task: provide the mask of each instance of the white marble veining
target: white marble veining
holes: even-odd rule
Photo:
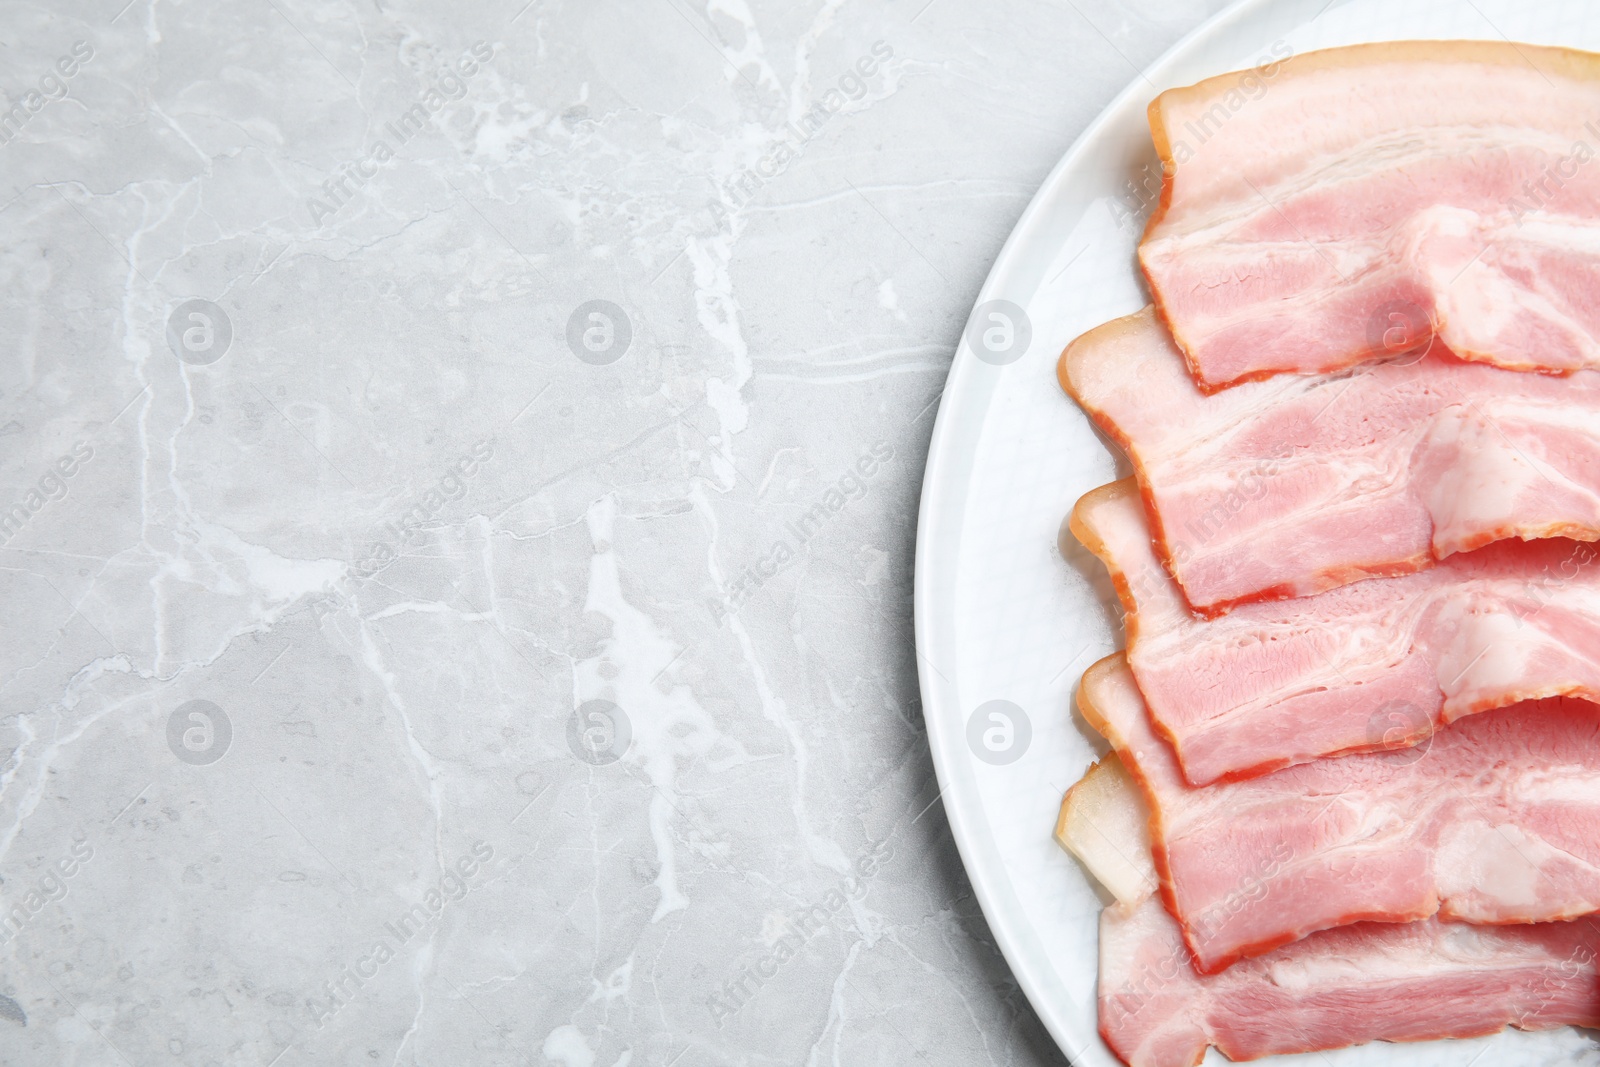
[[[991,941],[943,820],[918,707],[909,605],[922,462],[947,365],[986,269],[1043,175],[1104,103],[1216,1],[1021,0],[496,2],[70,0],[0,7],[0,605],[0,1065],[295,1064],[1061,1064]]]

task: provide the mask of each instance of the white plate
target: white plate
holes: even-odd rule
[[[1124,91],[1087,130],[1050,175],[1003,248],[978,301],[1011,300],[1026,312],[1033,336],[1024,354],[1005,367],[984,362],[963,339],[951,371],[934,432],[922,495],[917,547],[915,620],[925,718],[950,824],[986,917],[1023,989],[1057,1041],[1079,1067],[1110,1067],[1118,1062],[1098,1038],[1094,1003],[1099,895],[1050,837],[1062,793],[1096,757],[1096,749],[1069,703],[1084,667],[1122,645],[1108,581],[1067,535],[1068,561],[1057,548],[1063,518],[1081,494],[1128,471],[1054,382],[1054,361],[1065,343],[1087,329],[1146,304],[1133,254],[1146,210],[1129,219],[1128,182],[1158,181],[1144,108],[1157,91],[1253,65],[1285,44],[1297,54],[1342,44],[1413,38],[1499,38],[1600,50],[1600,8],[1587,0],[1350,0],[1245,0],[1191,34]],[[1588,1035],[1562,1030],[1420,1045],[1383,1045],[1264,1062],[1465,1067],[1477,1057],[1494,1067],[1600,1063],[1600,1049]],[[981,704],[1005,699],[1023,710],[1031,727],[1012,738],[1020,757],[1002,766],[980,760],[968,739],[968,722]]]

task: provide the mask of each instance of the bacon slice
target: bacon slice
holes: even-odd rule
[[[1600,1026],[1600,980],[1595,964],[1600,926],[1592,920],[1495,928],[1425,920],[1414,924],[1363,923],[1319,933],[1213,976],[1197,975],[1177,923],[1142,889],[1103,910],[1100,927],[1099,1017],[1102,1037],[1123,1062],[1138,1067],[1192,1067],[1212,1045],[1236,1061],[1270,1055],[1326,1050],[1377,1040],[1406,1041],[1485,1035],[1510,1025],[1529,1030],[1569,1025]],[[1149,808],[1114,753],[1094,766],[1066,796],[1057,836],[1098,878],[1108,871],[1116,883],[1131,866],[1154,872],[1148,856],[1135,853],[1127,827],[1148,826]],[[1059,831],[1069,820],[1083,830],[1069,841]]]
[[[1129,661],[1160,732],[1174,745],[1186,779],[1196,785],[1254,775],[1329,755],[1409,744],[1429,735],[1437,724],[1524,700],[1566,694],[1600,701],[1600,567],[1594,547],[1565,541],[1507,542],[1453,557],[1428,570],[1401,577],[1369,579],[1301,599],[1244,604],[1214,620],[1196,619],[1154,551],[1138,489],[1130,479],[1090,492],[1074,508],[1071,529],[1110,569],[1126,615]]]
[[[1150,309],[1092,330],[1066,348],[1058,368],[1061,385],[1129,455],[1146,501],[1151,532],[1190,605],[1208,615],[1252,599],[1304,596],[1366,577],[1414,572],[1458,552],[1510,538],[1600,538],[1600,372],[1584,371],[1563,379],[1462,362],[1442,349],[1329,376],[1281,376],[1207,396],[1195,386],[1181,355]]]
[[[1098,1004],[1101,1036],[1129,1067],[1194,1067],[1212,1045],[1233,1061],[1343,1047],[1375,1040],[1412,1041],[1488,1035],[1510,1026],[1528,1030],[1600,1025],[1600,976],[1595,963],[1600,926],[1590,919],[1509,927],[1478,927],[1433,920],[1408,924],[1362,924],[1323,932],[1210,977],[1193,972],[1176,925],[1153,899],[1132,908],[1109,906],[1101,914]]]
[[[1421,41],[1356,46],[1306,54],[1251,72],[1223,76],[1161,94],[1149,107],[1153,138],[1167,178],[1139,252],[1154,297],[1202,387],[1210,390],[1279,372],[1330,372],[1436,335],[1460,356],[1518,370],[1566,371],[1600,365],[1600,299],[1592,282],[1600,265],[1600,166],[1591,165],[1600,137],[1600,56],[1510,43]]]
[[[1319,931],[1360,921],[1410,922],[1434,916],[1481,925],[1564,920],[1600,911],[1600,715],[1592,704],[1559,697],[1475,716],[1437,734],[1426,747],[1324,759],[1256,779],[1197,788],[1185,783],[1169,746],[1155,734],[1138,688],[1121,655],[1098,662],[1084,675],[1078,702],[1085,719],[1113,745],[1150,804],[1153,857],[1167,909],[1178,919],[1198,970],[1209,974]]]

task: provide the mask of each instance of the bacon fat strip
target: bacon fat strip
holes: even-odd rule
[[[1409,573],[1453,554],[1505,539],[1600,538],[1600,371],[1582,371],[1565,378],[1519,373],[1457,360],[1439,344],[1430,353],[1377,363],[1337,375],[1276,377],[1207,396],[1196,387],[1172,339],[1150,308],[1094,329],[1067,346],[1058,366],[1061,385],[1132,459],[1158,548],[1192,607],[1209,615],[1248,600],[1305,596],[1367,577]]]
[[[1173,744],[1188,782],[1197,785],[1259,774],[1325,756],[1410,743],[1429,735],[1436,725],[1516,702],[1561,694],[1600,700],[1600,563],[1594,546],[1562,540],[1502,542],[1403,577],[1369,579],[1300,599],[1247,603],[1215,619],[1197,618],[1156,556],[1138,489],[1131,479],[1091,491],[1074,508],[1070,528],[1111,571],[1125,614],[1129,661],[1160,732]]]
[[[1152,134],[1165,174],[1160,201],[1138,253],[1152,292],[1202,388],[1210,390],[1280,372],[1323,373],[1394,352],[1433,333],[1461,357],[1517,370],[1568,371],[1600,363],[1600,181],[1600,55],[1497,41],[1415,41],[1361,45],[1316,52],[1162,93],[1149,107]]]
[[[1065,793],[1053,835],[1059,844],[1083,863],[1096,880],[1123,904],[1132,905],[1154,892],[1159,882],[1153,866],[1149,811],[1115,751],[1096,763]]]

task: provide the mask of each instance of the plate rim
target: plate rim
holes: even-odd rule
[[[947,398],[994,385],[973,379],[989,367],[971,356],[964,328],[941,394],[930,439],[919,504],[913,579],[913,624],[922,712],[944,809],[964,867],[989,927],[1013,975],[1058,1047],[1076,1064],[1085,1055],[1077,1033],[1061,1009],[1064,994],[1052,965],[1027,942],[1033,928],[1011,890],[1011,881],[992,843],[979,832],[985,820],[971,763],[960,747],[965,737],[956,687],[935,668],[948,645],[956,605],[955,564],[959,557],[961,523],[943,501],[954,488],[964,497],[973,454],[956,447],[959,436],[981,429],[982,422],[958,417]],[[1276,7],[1283,14],[1315,6],[1315,0],[1236,0],[1188,32],[1135,75],[1084,128],[1047,175],[1012,228],[975,299],[973,309],[987,301],[1005,298],[1023,251],[1054,205],[1062,199],[1072,172],[1137,99],[1141,113],[1151,96],[1151,84],[1179,84],[1161,76],[1220,36]],[[1342,3],[1330,0],[1310,19],[1296,19],[1299,26]]]

